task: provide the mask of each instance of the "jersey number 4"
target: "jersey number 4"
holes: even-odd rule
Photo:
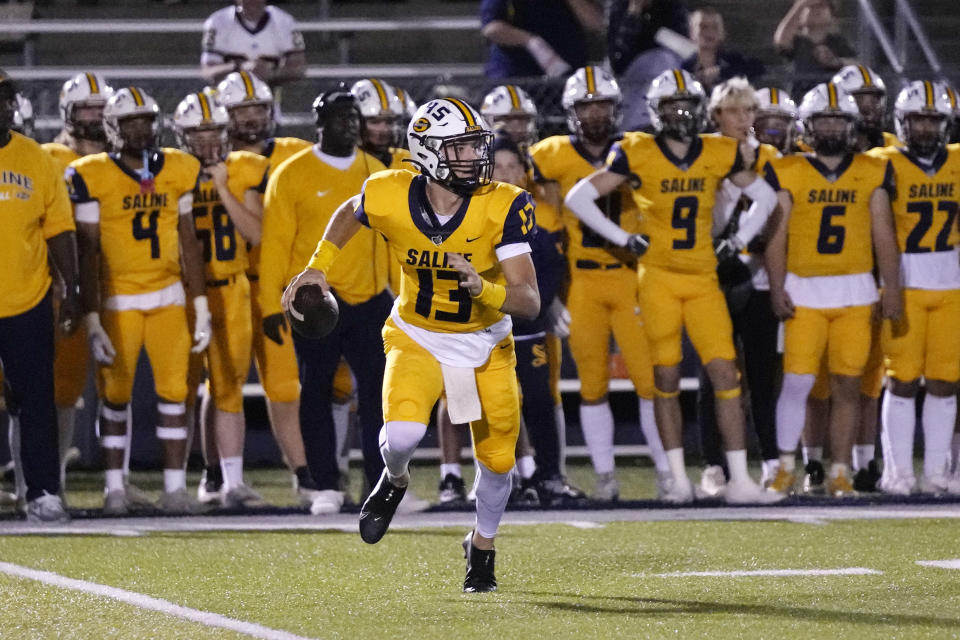
[[[434,273],[437,281],[443,281],[451,284],[449,291],[449,300],[458,304],[456,313],[442,310],[435,310],[434,317],[437,321],[464,323],[469,321],[472,309],[472,299],[468,290],[459,287],[459,273],[454,270],[435,270],[422,268],[417,270],[419,289],[415,305],[415,312],[428,320],[431,316],[432,305],[435,288],[434,283]]]
[[[150,247],[151,259],[160,259],[160,246],[158,234],[158,221],[160,210],[145,211],[147,210],[140,210],[135,212],[134,218],[132,220],[132,231],[133,237],[137,240],[150,240]]]

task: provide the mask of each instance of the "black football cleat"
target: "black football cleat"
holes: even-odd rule
[[[369,544],[375,544],[384,536],[388,529],[391,521],[406,491],[406,486],[398,487],[389,482],[386,469],[384,469],[378,482],[361,507],[359,523],[360,534],[363,541]]]
[[[472,544],[473,530],[467,533],[462,543],[466,560],[466,575],[463,587],[463,593],[471,593],[492,592],[497,590],[497,582],[494,574],[496,550],[480,550]]]
[[[855,491],[862,493],[870,493],[877,492],[881,475],[880,469],[877,460],[871,460],[866,467],[861,469],[854,475],[853,484]]]

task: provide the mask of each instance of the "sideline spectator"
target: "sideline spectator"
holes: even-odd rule
[[[267,6],[266,0],[236,0],[236,5],[223,8],[210,15],[204,24],[201,61],[202,75],[211,84],[216,84],[231,72],[245,70],[253,73],[273,87],[305,76],[306,62],[304,39],[291,15],[273,6]]]
[[[571,69],[583,66],[587,63],[587,41],[585,31],[600,33],[604,27],[602,7],[598,0],[556,0],[549,2],[534,0],[482,0],[480,11],[482,34],[491,44],[484,74],[489,78],[505,78],[547,75],[553,77],[566,75]]]
[[[668,29],[686,37],[688,31],[688,12],[683,0],[612,0],[608,13],[607,45],[610,67],[618,79],[623,93],[624,116],[623,129],[629,131],[648,127],[650,122],[645,95],[651,81],[666,69],[680,67],[682,59],[678,54],[657,42],[656,35],[661,28]]]
[[[706,92],[710,93],[715,86],[734,77],[741,76],[751,80],[764,73],[764,66],[759,60],[746,58],[743,54],[725,48],[726,35],[723,17],[719,10],[713,7],[705,6],[695,11],[690,15],[689,28],[691,38],[696,44],[699,50],[696,54],[687,58],[681,66],[695,76],[703,85]]]
[[[792,88],[793,95],[802,95],[817,84],[829,81],[832,75],[846,65],[856,64],[854,57],[856,53],[844,37],[838,33],[833,0],[795,0],[794,4],[778,25],[774,37],[774,44],[781,54],[792,61],[791,75],[795,78]]]

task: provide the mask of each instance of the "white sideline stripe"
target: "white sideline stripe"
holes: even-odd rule
[[[13,576],[37,581],[60,588],[84,592],[101,597],[109,598],[144,609],[151,610],[181,618],[210,627],[216,627],[234,631],[264,640],[312,640],[305,637],[212,613],[181,606],[168,601],[110,586],[66,577],[52,572],[38,570],[0,561],[0,572]]]
[[[663,578],[686,577],[781,577],[808,576],[842,576],[865,575],[883,575],[882,571],[859,567],[836,569],[814,569],[802,570],[794,569],[738,571],[710,571],[688,572],[678,572],[655,574],[634,573],[632,577],[654,577]]]
[[[949,560],[916,561],[916,564],[921,566],[945,569],[949,569],[960,570],[960,559],[953,559]]]

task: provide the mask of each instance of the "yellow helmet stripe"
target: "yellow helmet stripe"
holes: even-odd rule
[[[685,80],[682,71],[678,69],[674,69],[673,72],[674,75],[678,93],[683,93],[687,91]]]
[[[251,78],[249,72],[245,71],[241,71],[240,75],[244,83],[246,93],[245,100],[251,100],[255,98],[255,92],[253,83]]]
[[[520,110],[521,106],[518,93],[515,86],[511,85],[506,85],[506,88],[510,96],[512,108],[515,111]]]
[[[136,106],[144,106],[144,101],[142,95],[137,87],[129,87],[129,90],[135,102]]]
[[[91,94],[100,94],[99,85],[95,75],[91,73],[86,73],[85,75],[87,79]]]
[[[872,77],[868,69],[863,65],[858,65],[858,68],[862,76],[865,87],[869,87],[873,86],[873,82]]]
[[[593,95],[596,91],[595,71],[593,66],[586,66],[585,70],[586,88],[588,96]]]
[[[770,88],[770,100],[772,105],[779,105],[780,103],[779,90],[776,88]]]
[[[447,100],[455,105],[461,112],[465,120],[468,127],[472,127],[478,125],[473,115],[470,108],[461,101],[459,99],[448,97]]]
[[[932,83],[929,81],[924,81],[925,97],[925,105],[927,109],[934,109],[935,106],[934,101],[934,92]]]
[[[382,112],[389,112],[389,100],[381,82],[378,79],[370,78],[371,83],[377,91],[380,100]]]
[[[828,96],[828,106],[831,108],[838,108],[838,103],[837,88],[832,82],[827,84]]]
[[[956,110],[957,106],[957,97],[955,91],[952,87],[947,87],[946,90],[950,105],[952,110]]]
[[[400,101],[403,106],[405,107],[406,103],[406,95],[403,89],[399,88],[395,88],[396,94]]]
[[[211,120],[211,109],[208,98],[206,95],[201,92],[196,94],[201,108],[202,116],[204,122],[207,122]]]

